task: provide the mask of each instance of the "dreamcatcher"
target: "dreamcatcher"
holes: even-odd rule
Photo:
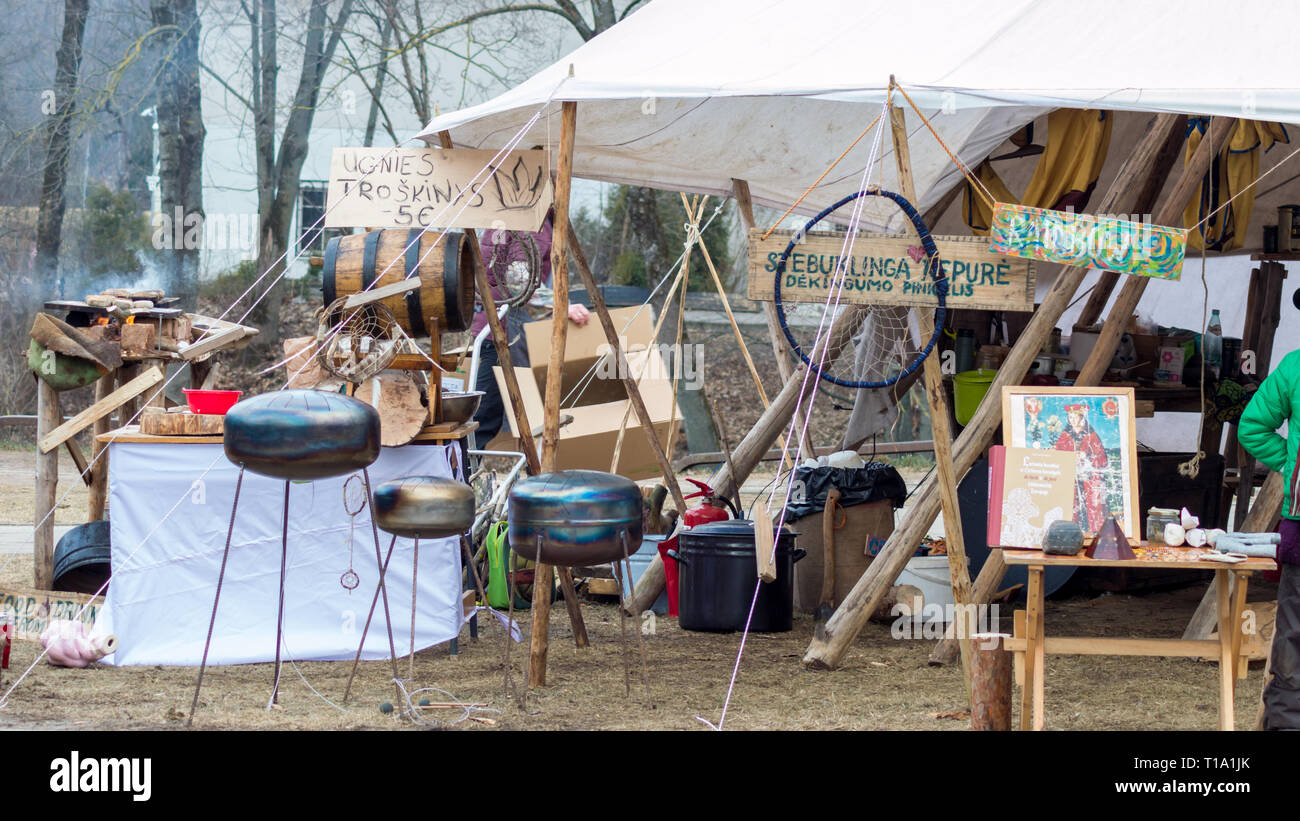
[[[901,195],[881,189],[868,189],[848,195],[816,215],[792,238],[777,262],[774,278],[774,298],[779,324],[795,355],[823,380],[846,388],[886,388],[917,370],[936,345],[943,326],[949,285],[939,263],[938,250],[925,223],[915,209]],[[821,367],[811,361],[794,330],[810,342],[819,326],[826,332],[835,317],[827,317],[824,325],[820,318],[827,305],[809,303],[788,309],[781,297],[781,285],[788,261],[802,237],[830,214],[860,197],[882,197],[893,201],[914,226],[921,243],[908,252],[932,283],[937,297],[933,330],[927,339],[921,338],[914,311],[895,305],[849,305],[842,302],[838,311],[855,310],[864,315],[852,339],[858,354],[854,366],[841,366],[837,372],[830,366]]]
[[[485,264],[488,273],[501,296],[495,300],[496,306],[507,305],[513,310],[527,304],[541,283],[542,254],[535,236],[529,233],[503,229],[488,232],[492,240],[491,253]],[[516,248],[523,259],[512,259],[516,252]],[[503,234],[509,241],[502,242]],[[504,264],[504,276],[500,275]]]
[[[319,364],[328,372],[346,381],[358,384],[386,369],[396,356],[402,337],[398,323],[390,310],[381,303],[376,302],[350,309],[343,308],[347,298],[339,298],[318,314],[316,357]]]

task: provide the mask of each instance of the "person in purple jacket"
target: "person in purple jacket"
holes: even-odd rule
[[[551,278],[551,251],[554,211],[548,213],[540,231],[535,233],[488,230],[481,233],[481,249],[488,280],[492,287],[494,300],[501,301],[525,287],[533,272],[529,269],[535,265],[539,268],[538,281],[542,286],[549,285]],[[480,424],[475,436],[475,449],[482,449],[503,427],[506,409],[492,368],[500,363],[496,347],[490,337],[481,346],[475,389],[485,394],[474,418]],[[523,325],[532,319],[522,306],[510,310],[504,321],[513,366],[528,367],[530,363],[523,335]],[[591,319],[588,310],[580,304],[570,304],[567,317],[581,327]],[[474,338],[487,324],[487,317],[479,303],[470,330]]]

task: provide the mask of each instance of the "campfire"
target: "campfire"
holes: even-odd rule
[[[44,309],[48,312],[65,311],[64,321],[74,327],[84,329],[89,336],[109,342],[120,342],[124,353],[143,353],[147,351],[178,353],[191,343],[195,324],[191,321],[193,316],[174,306],[180,298],[166,296],[164,291],[155,289],[145,290],[112,289],[96,294],[89,294],[82,300],[55,300],[45,302]]]

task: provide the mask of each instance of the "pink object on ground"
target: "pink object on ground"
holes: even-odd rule
[[[69,620],[52,620],[40,636],[41,645],[48,651],[47,659],[51,665],[65,667],[84,668],[114,651],[116,644],[116,637],[112,634],[92,637],[87,635],[85,626],[82,622]]]

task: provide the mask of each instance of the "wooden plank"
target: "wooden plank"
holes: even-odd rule
[[[543,149],[515,150],[501,156],[497,150],[481,149],[337,147],[332,151],[325,227],[413,228],[438,227],[539,231],[553,198],[558,212],[560,195],[550,183],[549,152]]]
[[[94,478],[90,475],[89,464],[81,449],[74,439],[68,439],[63,443],[72,459],[77,470],[79,478],[89,487],[92,483]]]
[[[950,308],[1033,311],[1036,278],[1033,260],[999,255],[989,252],[989,238],[965,236],[934,236],[943,272],[951,281],[946,303]],[[854,241],[841,301],[854,304],[938,306],[932,282],[919,255],[920,243],[914,234],[859,233]],[[782,302],[826,303],[833,274],[845,244],[845,231],[815,231],[804,234],[789,256],[781,284]],[[774,301],[775,272],[781,255],[798,232],[790,230],[775,230],[764,240],[762,228],[749,231],[750,257],[747,294],[752,301]]]
[[[348,297],[343,306],[344,310],[351,309],[419,289],[422,285],[421,279],[417,276],[413,276],[407,279],[377,288],[352,294]]]
[[[103,596],[93,597],[85,594],[3,585],[0,589],[0,612],[12,617],[15,630],[14,639],[38,642],[40,633],[47,627],[50,619],[73,619],[83,606],[89,604],[80,619],[88,629],[92,627],[103,602]]]
[[[819,635],[814,635],[804,656],[804,664],[817,669],[837,666],[881,599],[890,588],[940,510],[936,478],[932,475],[913,492],[914,502],[880,552]],[[1067,266],[1058,275],[1001,367],[989,393],[1000,397],[1002,386],[1019,384],[1072,300],[1087,271]],[[1121,170],[1098,208],[1102,212],[1125,211],[1151,169],[1153,159],[1169,129],[1173,128],[1178,115],[1159,115]],[[1001,425],[1001,409],[997,402],[984,402],[954,444],[954,466],[959,476],[981,455]],[[978,591],[996,591],[1000,580],[985,579],[985,573],[997,570],[987,561],[972,590],[973,601],[987,601],[974,597]],[[736,449],[737,470],[743,470],[745,446],[767,448],[773,439],[762,440],[756,433]],[[782,405],[782,395],[773,399],[773,409]]]
[[[164,377],[161,368],[151,368],[61,425],[45,433],[37,440],[41,453],[48,453],[70,438],[96,421],[145,391],[163,381]]]
[[[179,353],[180,358],[185,361],[191,361],[205,354],[235,343],[244,337],[244,328],[236,326],[227,328],[222,328],[205,336],[198,341],[183,348]]]
[[[1103,655],[1200,658],[1209,655],[1217,657],[1222,644],[1217,640],[1202,640],[1192,641],[1179,639],[1119,638],[1087,637],[1046,637],[1043,643],[1045,655]],[[1006,648],[1013,652],[1026,652],[1027,644],[1024,639],[1013,638],[1006,641]]]

